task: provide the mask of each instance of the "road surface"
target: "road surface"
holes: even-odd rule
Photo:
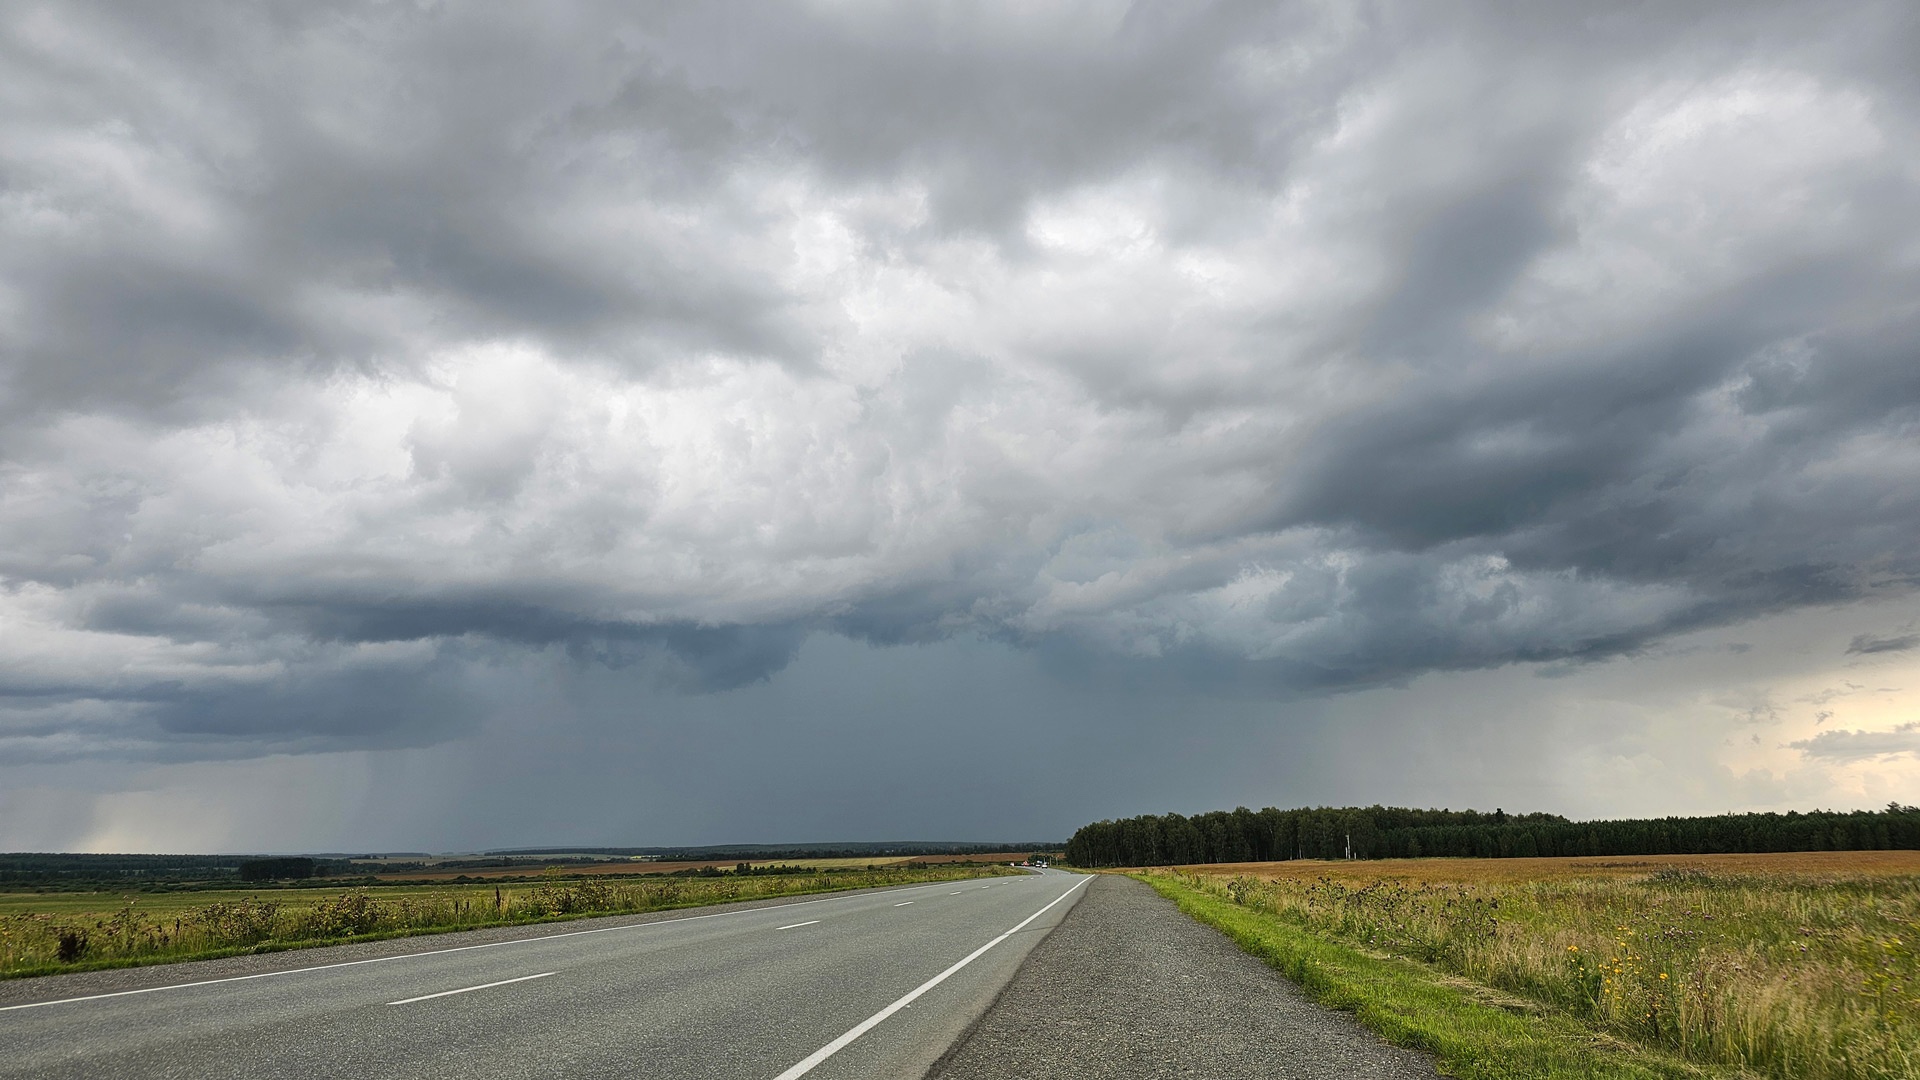
[[[9,986],[0,1006],[0,1077],[331,1078],[437,1077],[888,1078],[917,1077],[984,1012],[1030,950],[1077,903],[1089,878],[1049,870],[1031,875],[879,890],[718,911],[692,910],[645,922],[579,923],[531,937],[479,940],[461,934],[411,940],[407,952],[370,958],[343,948],[281,955],[278,970],[207,980],[211,966],[187,965],[130,973],[117,983],[95,975],[62,976]]]

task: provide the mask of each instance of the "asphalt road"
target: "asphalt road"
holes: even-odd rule
[[[417,1077],[882,1078],[917,1077],[982,1015],[1031,949],[1083,896],[1087,878],[1051,871],[1032,876],[906,887],[719,911],[695,910],[651,921],[598,924],[463,944],[458,936],[412,940],[410,950],[373,957],[343,949],[300,953],[294,966],[187,984],[220,969],[185,964],[138,973],[131,993],[95,976],[64,976],[12,987],[0,1004],[0,1077],[356,1078]]]

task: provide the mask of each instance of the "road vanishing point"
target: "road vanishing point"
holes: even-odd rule
[[[987,1009],[1033,947],[1074,907],[1090,878],[1049,869],[1029,875],[869,890],[820,898],[553,926],[410,939],[368,958],[350,946],[248,959],[265,970],[214,976],[222,968],[192,964],[31,980],[0,999],[0,1077],[346,1078],[426,1077],[885,1078],[919,1077]]]

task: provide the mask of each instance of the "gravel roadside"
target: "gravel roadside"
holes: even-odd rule
[[[1345,1014],[1316,1004],[1278,973],[1243,952],[1224,935],[1189,918],[1142,882],[1102,874],[1058,927],[1038,945],[992,1006],[929,1073],[930,1080],[1003,1080],[1047,1076],[1138,1079],[1180,1077],[1322,1080],[1429,1080],[1440,1076],[1429,1058],[1389,1045]]]

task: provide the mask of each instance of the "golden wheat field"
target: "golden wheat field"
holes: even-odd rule
[[[1378,953],[1406,957],[1536,1003],[1584,1017],[1609,1033],[1663,1047],[1698,1061],[1742,1066],[1762,1075],[1820,1080],[1892,1080],[1920,1075],[1920,852],[1871,851],[1750,855],[1491,860],[1447,859],[1205,865],[1163,870],[1245,906]]]
[[[1694,868],[1710,873],[1741,875],[1783,875],[1811,879],[1892,876],[1920,876],[1920,851],[1872,850],[1702,855],[1647,855],[1559,858],[1448,858],[1329,861],[1320,860],[1192,865],[1177,868],[1187,872],[1230,877],[1245,874],[1274,879],[1316,879],[1327,875],[1345,881],[1401,880],[1438,882],[1529,881],[1589,878],[1640,878],[1663,868]]]

